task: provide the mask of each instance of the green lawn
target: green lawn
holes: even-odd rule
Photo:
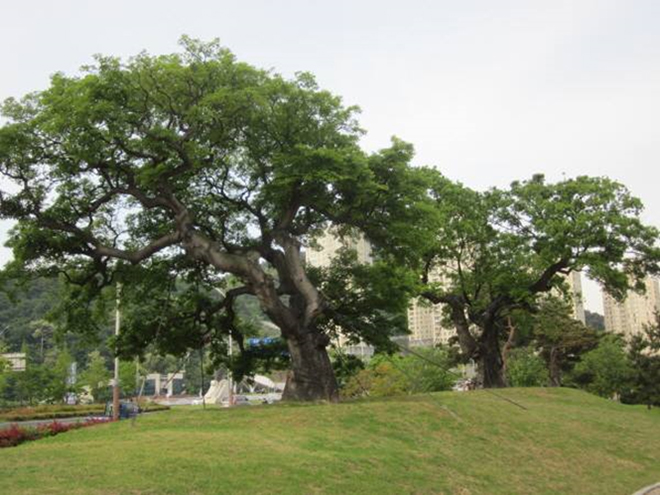
[[[327,405],[285,405],[246,407],[227,410],[212,408],[180,408],[140,418],[133,428],[129,422],[91,427],[0,451],[0,494],[44,494],[293,493],[378,494],[435,493],[479,494],[627,494],[660,480],[660,412],[639,407],[625,406],[568,389],[509,389],[496,392],[525,405],[527,411],[484,391],[438,394]]]

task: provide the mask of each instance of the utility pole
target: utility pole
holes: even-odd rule
[[[200,371],[201,381],[200,394],[202,399],[203,409],[207,408],[206,407],[204,388],[205,375],[204,374],[204,345],[203,342],[199,352],[200,356]]]
[[[229,332],[228,341],[228,354],[230,366],[228,370],[228,400],[227,407],[231,407],[233,403],[233,391],[234,387],[233,378],[233,374],[231,370],[231,366],[233,353],[233,340],[231,332]],[[225,292],[219,288],[215,288],[216,291],[223,296],[226,296]]]
[[[231,407],[233,404],[233,373],[231,369],[232,360],[233,352],[233,341],[231,333],[229,333],[229,342],[228,351],[230,367],[228,375],[228,383],[229,387],[228,400],[228,407]]]
[[[113,420],[118,420],[120,411],[120,400],[119,377],[119,357],[116,355],[114,362],[113,396]],[[117,282],[116,289],[116,301],[115,324],[115,336],[118,337],[120,332],[120,308],[121,288],[121,284]]]

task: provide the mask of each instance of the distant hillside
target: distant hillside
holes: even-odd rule
[[[0,493],[42,494],[100,494],[123,493],[158,494],[278,493],[385,494],[607,494],[626,495],[660,480],[660,411],[634,406],[626,406],[570,389],[507,389],[495,391],[453,392],[327,405],[286,405],[241,407],[230,410],[215,408],[180,408],[139,418],[135,426],[125,422],[88,428],[14,448],[0,450]]]
[[[30,323],[41,319],[56,305],[58,294],[58,281],[51,279],[38,279],[31,283],[25,292],[21,291],[16,292],[14,302],[4,292],[0,292],[0,331],[3,341],[9,345],[9,350],[15,352],[19,351],[23,342],[32,343],[34,328],[30,327]]]
[[[587,326],[596,330],[603,331],[605,330],[604,316],[598,313],[589,311],[590,310],[585,310],[585,322]]]

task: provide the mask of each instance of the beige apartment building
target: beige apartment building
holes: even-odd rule
[[[331,228],[316,240],[317,247],[308,248],[305,252],[306,261],[312,266],[321,268],[329,266],[337,254],[340,249],[346,247],[356,251],[359,263],[372,263],[372,250],[370,244],[363,236],[358,234],[352,237],[339,237]]]
[[[570,296],[572,299],[572,317],[586,325],[586,320],[584,302],[581,272],[572,272],[567,278]]]
[[[642,333],[646,325],[655,323],[655,316],[656,312],[660,312],[660,283],[658,278],[648,276],[645,282],[646,290],[644,294],[639,294],[631,291],[623,302],[618,302],[611,296],[604,292],[603,299],[605,326],[606,331],[621,334],[628,337]]]
[[[443,324],[443,316],[442,305],[433,305],[424,300],[416,299],[412,301],[408,310],[409,342],[410,346],[434,346],[438,344],[448,344],[450,338],[456,334],[454,327]]]

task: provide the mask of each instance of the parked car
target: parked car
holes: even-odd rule
[[[251,404],[247,396],[241,395],[234,395],[233,398],[232,405],[235,406],[247,406],[251,405]]]

